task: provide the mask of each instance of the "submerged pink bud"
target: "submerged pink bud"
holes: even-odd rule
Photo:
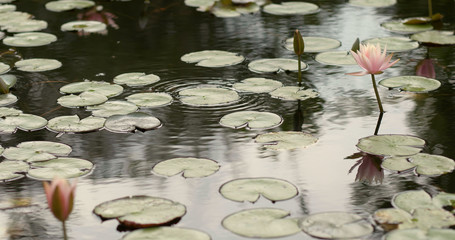
[[[424,59],[420,62],[418,64],[416,67],[416,75],[429,78],[435,78],[436,76],[433,60],[426,58],[428,59]]]
[[[384,70],[390,67],[399,61],[399,59],[392,62],[389,62],[394,54],[386,55],[386,48],[382,53],[379,44],[375,45],[368,43],[366,45],[360,44],[360,50],[356,52],[351,50],[351,53],[358,65],[365,70],[361,72],[349,73],[347,74],[352,75],[360,76],[368,74],[380,74]]]
[[[47,199],[48,205],[54,216],[59,220],[63,222],[67,219],[73,208],[74,200],[76,185],[76,180],[70,185],[66,179],[58,178],[54,178],[50,184],[47,182],[43,182],[45,192]]]

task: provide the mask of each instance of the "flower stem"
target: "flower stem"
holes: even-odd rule
[[[429,17],[431,18],[433,14],[432,11],[432,0],[428,0],[428,5]]]
[[[298,79],[299,85],[300,87],[301,79],[301,55],[298,55]]]
[[[378,104],[380,112],[382,113],[384,112],[380,98],[377,88],[374,74],[371,74],[373,87],[375,92],[376,97]]]
[[[66,226],[65,221],[62,221],[63,236],[63,239],[65,240],[69,239],[67,237]]]

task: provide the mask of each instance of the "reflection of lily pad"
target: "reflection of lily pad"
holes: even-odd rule
[[[53,159],[59,156],[67,156],[72,151],[71,147],[65,144],[55,142],[43,141],[29,141],[27,142],[23,142],[17,145],[17,147],[12,147],[8,148],[3,152],[3,156],[8,159],[11,160],[25,161],[29,162],[42,161]]]
[[[335,39],[323,37],[303,37],[304,43],[304,52],[308,53],[311,52],[321,52],[339,47],[340,45],[341,47],[341,42]],[[286,49],[291,50],[289,51],[294,51],[294,48],[293,43],[294,39],[292,38],[288,38],[290,39],[286,39],[285,45]]]
[[[301,132],[285,131],[280,132],[275,132],[267,133],[259,135],[255,138],[255,142],[261,143],[265,143],[265,148],[275,150],[286,149],[292,149],[303,148],[308,146],[317,142],[318,139],[310,134],[305,133]]]
[[[49,33],[35,32],[27,32],[25,33],[20,33],[13,35],[15,36],[6,37],[3,41],[4,44],[9,46],[20,47],[33,47],[47,45],[53,42],[57,41],[57,37],[54,35]]]
[[[5,133],[9,134],[13,133],[18,129],[20,129],[26,131],[32,131],[41,129],[45,127],[47,123],[47,120],[39,116],[34,115],[30,114],[20,114],[18,115],[12,115],[1,118],[0,119],[0,134]]]
[[[319,7],[315,4],[306,2],[284,2],[280,4],[270,4],[266,5],[263,9],[264,12],[275,15],[303,15],[315,13],[319,11]]]
[[[103,95],[109,98],[112,97],[116,96],[122,93],[123,91],[123,87],[119,85],[115,84],[111,84],[106,82],[96,81],[85,81],[83,82],[77,82],[68,84],[60,88],[60,92],[70,94],[72,94],[84,92],[95,92]]]
[[[274,208],[258,208],[256,209],[251,209],[240,211],[230,215],[223,219],[222,224],[226,229],[241,236],[253,238],[273,238],[282,237],[295,234],[301,231],[298,226],[297,222],[298,220],[294,218],[287,218],[290,214],[288,211]]]
[[[136,93],[138,94],[133,94],[125,98],[129,101],[133,103],[138,107],[143,108],[147,108],[163,106],[170,104],[173,100],[172,96],[166,93]]]
[[[312,236],[319,238],[335,239],[356,238],[362,237],[371,234],[374,230],[372,225],[368,221],[364,219],[359,215],[345,212],[326,212],[324,213],[319,213],[311,215],[305,218],[299,222],[299,225],[303,231]]]
[[[280,126],[283,120],[279,115],[272,113],[267,112],[251,111],[239,111],[241,112],[236,112],[228,114],[224,116],[220,119],[220,123],[222,126],[229,127],[236,129],[244,127],[248,129],[268,129]]]
[[[424,140],[417,137],[406,135],[391,134],[389,135],[375,135],[363,138],[361,138],[356,146],[360,151],[375,155],[386,156],[407,156],[416,154],[420,152],[425,143]]]
[[[6,25],[2,26],[2,30],[5,30],[9,32],[28,32],[39,31],[47,28],[48,25],[46,21],[40,20],[30,19],[26,19],[28,20],[20,21],[8,22]]]
[[[125,235],[121,240],[138,240],[140,239],[145,240],[149,239],[160,240],[181,240],[185,239],[192,240],[211,240],[211,237],[207,233],[193,229],[176,227],[157,227],[153,228],[148,228],[135,230]]]
[[[444,174],[452,172],[455,168],[455,163],[452,159],[438,155],[434,155],[422,153],[418,153],[409,157],[397,157],[387,158],[382,162],[381,167],[390,170],[399,172],[409,170],[415,168],[415,172],[419,175],[429,175],[431,176]]]
[[[124,115],[113,115],[106,119],[105,125],[105,129],[114,132],[124,133],[125,132],[133,132],[137,130],[143,131],[150,130],[157,128],[161,126],[161,122],[158,118],[154,117],[147,113],[141,112],[134,112]]]
[[[430,24],[417,24],[419,25],[412,24],[414,25],[409,24],[405,24],[401,21],[388,21],[390,22],[385,22],[380,25],[387,30],[398,33],[407,34],[425,31],[432,30],[433,26]]]
[[[91,7],[95,5],[96,4],[92,1],[86,0],[61,0],[57,1],[52,1],[45,4],[45,8],[50,11],[56,12],[60,12],[65,11],[76,9],[81,9]]]
[[[20,71],[33,72],[39,72],[52,70],[60,68],[63,64],[59,61],[54,59],[52,59],[35,58],[33,59],[21,60],[16,62],[15,65]]]
[[[107,101],[108,99],[107,97],[101,94],[94,92],[82,92],[81,94],[77,95],[72,95],[74,94],[63,96],[57,99],[57,103],[65,107],[71,108],[76,107],[82,107],[96,105],[101,104]]]
[[[206,50],[204,51],[195,52],[186,54],[181,57],[181,60],[188,63],[193,63],[197,62],[196,66],[211,67],[220,67],[229,66],[233,65],[238,64],[244,61],[244,57],[237,54],[225,51],[213,50]]]
[[[316,90],[312,89],[304,89],[299,87],[293,86],[286,86],[277,89],[269,93],[272,97],[277,98],[283,100],[291,101],[300,100],[304,100],[312,98],[315,98],[319,96],[319,94]]]
[[[397,0],[349,0],[349,3],[356,6],[373,7],[387,7],[396,4]]]
[[[125,84],[128,86],[133,87],[149,85],[159,81],[160,77],[156,75],[152,74],[145,75],[147,74],[144,73],[134,72],[132,73],[126,73],[118,75],[113,79],[114,83],[121,84]]]
[[[49,120],[47,127],[51,131],[67,133],[76,133],[89,132],[98,130],[103,127],[106,120],[103,118],[89,116],[88,118],[81,119],[76,114],[71,116],[63,116],[52,118],[54,119]]]
[[[27,172],[29,168],[29,166],[27,163],[19,161],[3,161],[1,162],[0,163],[0,181],[11,181],[19,179],[24,177],[25,176],[23,173]]]
[[[74,21],[63,24],[61,27],[61,31],[79,31],[91,33],[100,32],[106,30],[107,26],[103,23],[98,21]]]
[[[130,113],[134,112],[139,108],[133,103],[131,103],[127,101],[108,101],[104,103],[99,105],[93,106],[89,106],[88,105],[87,110],[92,111],[92,115],[96,117],[109,117],[113,115],[121,115]]]
[[[394,77],[386,79],[381,80],[378,84],[388,88],[399,88],[400,90],[412,92],[428,92],[437,89],[442,85],[439,81],[435,79],[418,76],[397,76],[399,77]]]
[[[240,98],[236,91],[219,87],[213,86],[208,86],[204,85],[204,86],[186,89],[179,92],[180,97],[180,101],[185,104],[193,106],[213,106],[226,105],[236,101]]]
[[[233,86],[236,90],[241,91],[257,93],[265,93],[270,92],[282,86],[282,83],[278,81],[273,80],[264,78],[248,78],[246,79],[245,79],[239,83],[235,83]]]
[[[379,44],[382,49],[386,48],[388,52],[389,51],[392,52],[409,51],[415,49],[419,47],[419,43],[408,38],[404,37],[381,37],[379,38],[374,38],[368,39],[363,41],[364,44],[369,43],[374,45]]]
[[[331,51],[327,52],[323,52],[316,55],[315,60],[320,63],[328,65],[355,65],[357,64],[354,58],[346,51]]]
[[[220,188],[220,193],[226,198],[231,200],[240,202],[247,201],[254,203],[258,200],[261,195],[265,198],[273,202],[287,200],[297,196],[298,192],[297,187],[290,183],[284,180],[272,178],[244,178],[242,179],[235,179],[223,184]]]
[[[384,240],[442,240],[455,239],[455,230],[449,229],[430,229],[426,230],[416,229],[404,229],[402,230],[398,230],[392,231],[388,233],[384,236]]]
[[[273,58],[269,59],[263,59],[255,60],[249,63],[248,66],[249,70],[254,72],[261,73],[268,73],[284,71],[298,71],[298,60],[293,59],[279,58]],[[302,62],[301,63],[302,72],[308,69],[308,65],[306,63]]]
[[[187,157],[185,158],[175,158],[167,160],[160,162],[153,167],[153,172],[162,175],[169,176],[173,176],[182,173],[182,176],[186,178],[196,178],[205,177],[213,174],[219,170],[220,166],[217,162],[209,159],[199,158],[195,158]]]
[[[18,100],[16,96],[10,93],[6,94],[0,94],[0,107],[3,106],[5,106],[10,105],[14,103]]]
[[[455,36],[452,31],[438,31],[434,30],[436,31],[429,31],[417,33],[412,35],[411,39],[427,44],[440,45],[454,45],[455,43]]]
[[[88,174],[94,166],[92,162],[82,159],[76,158],[60,157],[52,160],[37,162],[32,162],[31,167],[27,174],[29,177],[34,178],[40,180],[51,180],[56,177],[67,178],[73,178],[82,176]]]

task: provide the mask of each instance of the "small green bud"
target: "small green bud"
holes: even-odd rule
[[[294,40],[293,44],[294,48],[294,52],[299,56],[303,54],[304,52],[304,42],[302,37],[299,31],[296,28],[294,35]]]

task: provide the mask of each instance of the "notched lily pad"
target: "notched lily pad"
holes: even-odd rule
[[[369,43],[374,45],[379,44],[382,49],[387,49],[387,51],[394,52],[409,51],[415,49],[419,47],[419,43],[410,39],[406,37],[381,37],[379,38],[373,38],[362,41],[364,44]]]
[[[304,100],[312,98],[315,98],[319,96],[319,94],[316,90],[312,89],[304,89],[299,87],[293,86],[286,86],[277,89],[269,93],[273,98],[277,98],[283,100],[289,101]]]
[[[239,96],[236,91],[216,86],[207,85],[203,85],[198,87],[193,88],[185,89],[179,92],[180,97],[180,101],[184,104],[195,106],[217,106],[226,105],[234,102],[239,100]]]
[[[77,82],[68,84],[60,88],[60,92],[68,94],[73,94],[85,92],[95,92],[103,95],[109,98],[116,96],[122,93],[123,91],[123,87],[119,85],[115,84],[111,84],[106,82],[96,81],[86,81],[82,82]]]
[[[29,166],[27,163],[19,161],[3,161],[1,162],[0,163],[0,181],[11,181],[19,179],[25,177],[25,173],[29,170]]]
[[[455,230],[449,229],[431,229],[427,230],[415,229],[404,229],[402,230],[398,230],[392,231],[388,233],[384,236],[384,240],[444,240],[455,239]]]
[[[455,43],[455,36],[452,31],[439,31],[433,30],[435,31],[429,31],[417,33],[412,35],[411,39],[418,41],[425,44],[432,45],[454,45]]]
[[[102,32],[102,31],[106,30],[107,26],[103,23],[98,21],[73,21],[63,24],[61,27],[61,31],[78,31],[90,33]]]
[[[0,134],[11,134],[17,131],[18,128],[24,131],[32,131],[41,129],[45,127],[48,122],[45,118],[38,116],[30,114],[24,114],[23,113],[16,115],[11,115],[0,118]]]
[[[153,167],[152,171],[158,174],[166,176],[173,176],[182,173],[182,176],[186,178],[199,178],[208,176],[213,174],[219,170],[220,166],[217,162],[209,159],[199,158],[185,157],[187,158],[175,158],[163,161],[157,164]]]
[[[232,128],[236,129],[245,127],[245,128],[253,130],[274,128],[280,125],[284,121],[279,115],[272,113],[267,112],[251,111],[239,111],[241,112],[236,112],[228,114],[224,116],[220,119],[220,124],[223,126]]]
[[[409,213],[413,213],[415,209],[422,208],[437,208],[437,206],[433,204],[432,197],[426,192],[422,190],[412,190],[410,191],[400,192],[393,197],[391,202],[394,207],[397,208],[401,209]]]
[[[280,87],[282,87],[282,83],[281,82],[270,79],[264,78],[248,78],[243,80],[239,83],[235,83],[232,87],[238,91],[248,92],[259,93],[265,93],[270,92]]]
[[[387,30],[393,32],[404,34],[410,34],[424,31],[428,31],[433,29],[433,26],[430,24],[417,24],[419,25],[406,24],[399,20],[400,21],[391,21],[382,23],[381,26],[382,27]]]
[[[60,68],[63,64],[59,61],[54,59],[34,58],[35,59],[31,59],[21,60],[16,62],[14,66],[18,68],[18,70],[28,72],[37,72],[48,71]]]
[[[89,106],[98,105],[103,103],[107,101],[108,99],[107,97],[101,94],[94,92],[83,92],[78,95],[74,95],[72,94],[64,96],[61,97],[57,99],[57,103],[64,107],[72,108]]]
[[[363,138],[361,138],[356,146],[360,151],[375,155],[386,156],[406,156],[413,155],[419,153],[425,144],[425,142],[423,139],[413,136],[407,135],[389,134],[391,135],[385,134],[387,135],[375,135]]]
[[[119,133],[133,132],[137,130],[141,131],[145,131],[154,129],[158,128],[162,125],[160,120],[158,118],[154,117],[147,113],[141,112],[135,112],[124,115],[114,115],[107,118],[104,126],[106,130]]]
[[[303,37],[304,43],[304,52],[306,53],[310,53],[321,52],[340,47],[342,43],[338,40],[330,38],[322,37]],[[291,51],[294,51],[294,45],[293,47],[294,38],[287,38],[285,42],[285,48]]]
[[[352,5],[366,7],[387,7],[396,4],[397,0],[349,0],[349,3]]]
[[[184,239],[195,240],[211,240],[211,236],[206,233],[198,230],[186,228],[170,227],[155,227],[153,228],[147,228],[135,230],[125,235],[121,240],[136,240],[140,239],[147,240],[145,239],[166,240],[180,240]]]
[[[255,138],[255,142],[260,143],[264,143],[264,147],[268,149],[277,150],[287,150],[307,147],[308,146],[317,142],[318,139],[310,134],[305,133],[301,132],[287,131],[280,132],[275,132],[267,133],[259,135]]]
[[[319,12],[319,8],[316,4],[305,2],[283,2],[280,4],[270,4],[266,5],[263,9],[264,12],[275,15],[302,15],[311,14]]]
[[[50,11],[57,12],[61,12],[76,9],[81,9],[91,7],[95,5],[96,4],[92,1],[86,0],[61,0],[57,1],[52,1],[45,4],[45,8]]]
[[[87,109],[88,111],[92,111],[92,115],[96,117],[102,117],[106,118],[111,116],[114,115],[122,115],[131,113],[137,111],[138,107],[133,103],[131,103],[127,101],[122,101],[119,100],[115,101],[108,101],[102,104],[94,106],[88,106]]]
[[[244,57],[236,53],[229,52],[225,51],[213,50],[206,50],[204,51],[195,52],[186,54],[181,57],[181,60],[188,63],[195,63],[197,62],[196,66],[209,67],[221,67],[235,65],[240,63],[244,61]]]
[[[170,104],[173,102],[173,98],[170,94],[164,93],[155,92],[153,93],[141,93],[133,94],[125,98],[130,102],[133,103],[138,107],[141,108],[148,108],[165,106]]]
[[[8,24],[12,22],[16,22],[25,21],[33,17],[32,16],[32,15],[28,13],[24,12],[14,11],[10,11],[8,12],[4,12],[1,14],[0,15],[0,26],[8,25]]]
[[[443,156],[427,154],[423,153],[419,153],[408,157],[397,157],[387,158],[382,162],[381,167],[389,170],[401,172],[402,171],[407,171],[411,169],[415,169],[415,172],[419,175],[424,175],[433,176],[440,175],[452,172],[455,168],[455,162],[451,159]]]
[[[49,130],[62,133],[80,133],[87,132],[96,131],[100,129],[104,126],[106,119],[97,117],[90,116],[83,119],[81,119],[76,115],[69,116],[62,116],[56,117],[50,120],[46,126]]]
[[[51,180],[56,177],[67,178],[73,178],[83,176],[90,173],[94,166],[90,161],[78,158],[61,157],[47,161],[31,162],[31,169],[28,171],[27,176],[39,180]]]
[[[386,231],[390,231],[398,228],[400,224],[407,223],[412,223],[412,215],[409,213],[401,209],[397,208],[383,208],[385,209],[380,209],[374,212],[373,217],[374,220]]]
[[[442,85],[439,81],[435,79],[418,76],[397,76],[399,77],[394,77],[386,79],[381,80],[378,84],[388,88],[398,88],[401,90],[411,92],[426,92],[438,89]]]
[[[253,72],[260,73],[269,73],[285,71],[298,71],[298,60],[293,59],[279,58],[272,58],[268,59],[263,59],[255,60],[249,63],[248,66],[249,70]],[[302,62],[301,63],[302,72],[308,69],[308,65],[306,63]]]
[[[326,51],[328,52],[323,52],[316,55],[315,60],[320,63],[328,65],[355,65],[357,64],[354,58],[346,51]]]
[[[48,24],[46,21],[40,20],[30,19],[26,19],[28,20],[18,21],[13,21],[9,22],[1,27],[2,30],[5,30],[9,32],[28,32],[39,31],[47,28]]]
[[[136,87],[149,85],[157,82],[161,79],[158,75],[150,74],[146,75],[145,73],[136,72],[132,72],[134,73],[126,73],[118,75],[113,79],[114,83],[120,84],[124,84],[130,87]]]
[[[57,41],[57,37],[54,35],[49,33],[35,32],[28,32],[26,33],[20,33],[13,35],[15,36],[6,37],[3,41],[4,44],[9,46],[20,47],[34,47],[47,45],[53,42]]]
[[[18,98],[14,95],[12,93],[9,93],[5,94],[0,94],[0,107],[1,107],[13,104],[13,103],[17,102]]]
[[[14,147],[6,148],[2,155],[7,159],[10,160],[24,161],[28,162],[43,161],[53,159],[58,157],[56,156],[65,156],[69,155],[72,150],[70,146],[61,143],[46,141],[29,141],[27,142],[23,142]]]

